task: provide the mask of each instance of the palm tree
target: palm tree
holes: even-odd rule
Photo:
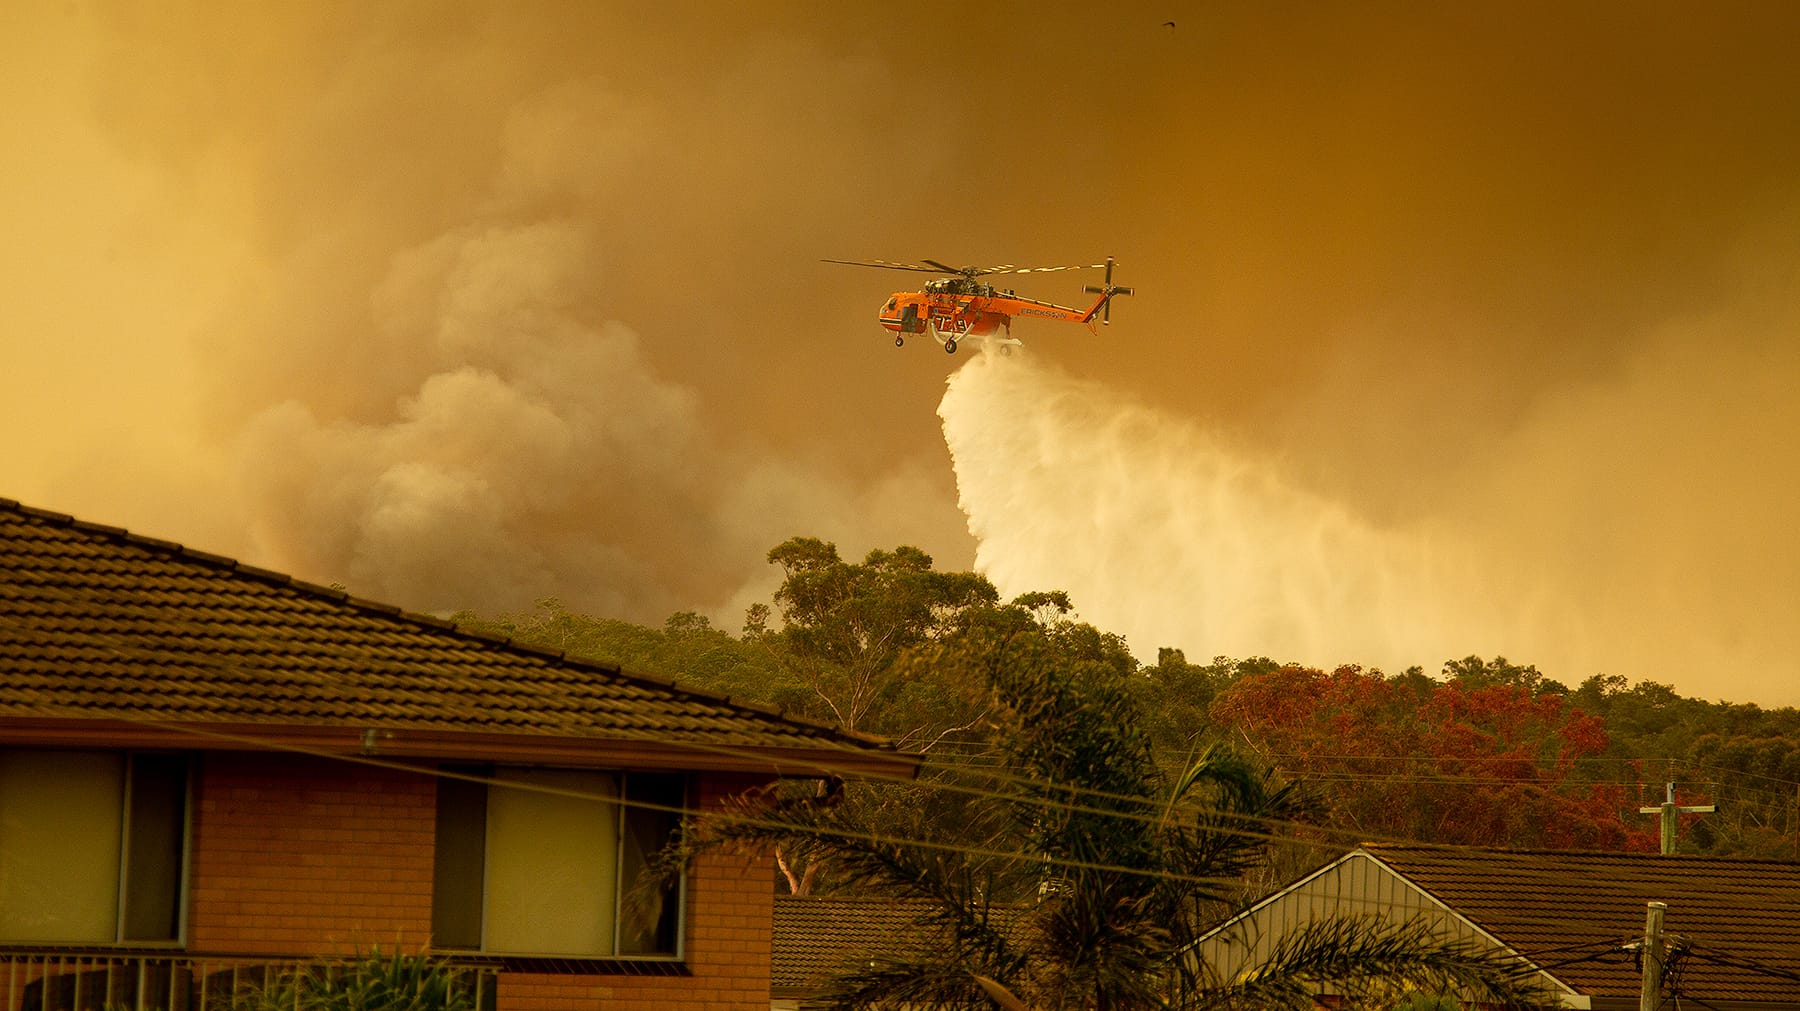
[[[1419,927],[1372,920],[1330,920],[1289,937],[1267,964],[1223,980],[1197,955],[1194,941],[1232,907],[1246,873],[1268,857],[1275,827],[1304,814],[1306,805],[1292,786],[1278,786],[1230,751],[1208,750],[1171,774],[1156,763],[1126,681],[1137,669],[1122,641],[1066,619],[1067,599],[1035,594],[1012,604],[971,610],[959,630],[922,659],[936,675],[985,689],[992,721],[978,749],[929,766],[915,785],[859,784],[841,804],[771,803],[767,796],[746,798],[726,816],[696,824],[674,858],[719,845],[770,845],[827,864],[838,887],[855,893],[923,900],[916,938],[826,985],[809,1006],[834,1009],[943,1008],[1024,1011],[1306,1007],[1314,985],[1392,1008],[1408,993],[1461,994],[1486,1004],[1519,1008],[1535,1002],[1506,963],[1431,937]]]

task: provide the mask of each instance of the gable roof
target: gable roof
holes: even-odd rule
[[[1642,975],[1629,944],[1642,940],[1647,902],[1666,902],[1664,932],[1685,944],[1675,961],[1671,982],[1677,993],[1694,999],[1800,1003],[1800,862],[1636,853],[1540,851],[1364,844],[1363,851],[1576,990],[1593,997],[1638,998]]]
[[[1665,902],[1664,935],[1676,950],[1666,983],[1677,995],[1714,1006],[1721,1002],[1800,1005],[1800,865],[1793,862],[1630,853],[1543,851],[1369,842],[1267,897],[1202,940],[1204,953],[1228,970],[1266,950],[1274,937],[1311,918],[1377,913],[1398,921],[1424,916],[1448,936],[1502,949],[1525,958],[1569,1004],[1637,1007],[1642,970],[1636,947],[1643,938],[1647,902]]]
[[[910,777],[919,760],[884,741],[746,702],[491,636],[208,553],[0,499],[0,722],[13,743],[239,749],[269,746],[396,756],[556,762],[814,774],[822,771]]]

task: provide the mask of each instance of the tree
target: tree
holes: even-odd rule
[[[1422,685],[1411,673],[1394,679],[1351,665],[1328,672],[1294,666],[1242,679],[1214,700],[1212,716],[1284,772],[1327,785],[1332,826],[1366,838],[1395,838],[1468,845],[1654,849],[1649,829],[1622,816],[1636,807],[1633,792],[1617,781],[1588,775],[1582,764],[1604,752],[1609,742],[1602,721],[1569,706],[1567,696],[1550,690],[1533,696],[1526,687],[1544,684],[1535,669],[1469,659],[1450,683]]]
[[[915,652],[939,638],[967,611],[993,606],[999,596],[989,581],[975,574],[935,572],[931,556],[913,547],[871,551],[859,565],[844,562],[831,542],[797,536],[770,550],[768,560],[784,569],[784,580],[774,594],[775,609],[756,604],[746,615],[745,642],[757,648],[783,688],[779,700],[785,708],[857,729],[886,734],[903,747],[927,750],[976,725],[982,704],[960,684],[915,661]],[[873,825],[912,819],[928,809],[954,821],[959,815],[939,810],[928,797],[904,790],[875,793],[835,784],[785,785],[769,798],[784,805],[811,805],[826,801],[855,810]],[[777,845],[776,863],[791,893],[808,894],[833,871],[828,858]]]
[[[461,611],[452,617],[461,626],[586,659],[615,664],[632,672],[666,678],[686,687],[753,699],[790,709],[812,701],[808,689],[788,680],[766,651],[712,626],[706,617],[687,610],[671,615],[661,628],[572,612],[557,598],[541,598],[531,611],[488,618]]]
[[[832,983],[818,1005],[827,1008],[925,1007],[1116,1011],[1143,1008],[1218,1008],[1285,1003],[1309,980],[1347,988],[1359,979],[1408,984],[1430,994],[1458,991],[1495,1005],[1514,1007],[1526,1000],[1500,963],[1408,928],[1367,921],[1338,921],[1294,935],[1278,960],[1236,980],[1219,979],[1192,954],[1191,943],[1232,906],[1241,877],[1267,855],[1272,829],[1304,813],[1300,798],[1225,749],[1206,750],[1171,776],[1155,760],[1117,638],[1016,602],[968,611],[938,642],[931,659],[945,677],[979,685],[988,696],[990,723],[981,760],[931,761],[915,789],[965,799],[966,822],[953,832],[923,807],[909,823],[871,823],[860,806],[769,802],[766,795],[746,798],[723,816],[696,823],[668,858],[670,867],[711,846],[780,846],[794,853],[830,858],[846,885],[861,892],[924,900],[918,949],[897,950]]]
[[[1581,771],[1580,762],[1603,754],[1609,741],[1602,720],[1569,708],[1563,695],[1546,692],[1532,697],[1522,686],[1500,683],[1475,689],[1453,682],[1435,691],[1419,713],[1431,768],[1437,776],[1424,805],[1414,812],[1416,826],[1431,833],[1415,837],[1476,844],[1565,848],[1654,850],[1649,830],[1641,823],[1622,820],[1633,799],[1622,783],[1595,780]]]
[[[1716,802],[1717,812],[1697,817],[1683,816],[1682,833],[1701,851],[1792,858],[1800,855],[1800,835],[1796,831],[1796,803],[1800,798],[1800,741],[1791,734],[1712,734],[1702,735],[1693,742],[1685,767],[1694,771],[1687,774],[1688,781],[1699,786],[1705,797],[1699,803]],[[1690,802],[1678,795],[1678,803]]]
[[[809,710],[848,729],[872,730],[910,742],[941,732],[956,721],[933,720],[928,727],[913,723],[902,702],[910,684],[899,661],[910,651],[941,637],[964,610],[995,605],[999,596],[988,579],[970,572],[935,572],[930,555],[913,547],[871,551],[860,565],[843,562],[833,544],[809,537],[796,537],[769,551],[768,560],[783,567],[785,578],[773,597],[781,624],[777,630],[767,631],[767,612],[752,612],[749,624],[778,667],[812,693]]]
[[[1460,660],[1447,661],[1443,666],[1442,677],[1448,683],[1459,683],[1471,688],[1486,688],[1501,685],[1517,687],[1531,697],[1545,694],[1568,695],[1569,691],[1565,685],[1547,678],[1533,665],[1519,666],[1498,655],[1492,661],[1485,661],[1479,656],[1472,655]]]
[[[1800,796],[1800,749],[1790,743],[1800,738],[1800,712],[1791,707],[1764,710],[1753,704],[1705,701],[1681,696],[1669,686],[1651,681],[1633,683],[1621,675],[1596,675],[1583,682],[1571,696],[1584,710],[1604,716],[1611,741],[1607,754],[1616,778],[1640,782],[1639,804],[1660,804],[1667,784],[1674,783],[1679,804],[1717,804],[1717,813],[1681,816],[1680,848],[1702,852],[1790,858],[1800,856],[1800,817],[1796,817],[1796,798]]]
[[[1208,665],[1189,663],[1180,648],[1159,648],[1156,664],[1142,667],[1132,686],[1148,722],[1147,729],[1154,745],[1160,752],[1185,759],[1196,747],[1217,736],[1208,713],[1215,698],[1245,676],[1280,669],[1276,662],[1260,657],[1239,661],[1217,656]]]

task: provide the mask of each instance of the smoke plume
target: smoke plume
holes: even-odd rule
[[[418,610],[515,610],[552,595],[574,609],[646,622],[697,609],[728,626],[774,583],[766,550],[795,534],[834,539],[845,556],[912,543],[950,569],[979,563],[1010,590],[1069,588],[1087,617],[1153,649],[1433,668],[1448,656],[1503,653],[1571,683],[1597,671],[1664,680],[1687,694],[1796,702],[1800,555],[1792,504],[1800,491],[1798,330],[1800,6],[1762,3],[1351,5],[1205,4],[1170,21],[1166,0],[1033,8],[921,0],[899,22],[885,5],[395,1],[372,4],[91,4],[21,0],[0,7],[0,220],[3,496],[193,545]],[[1102,335],[1021,320],[1029,352],[1008,363],[893,344],[872,319],[887,293],[926,278],[819,262],[824,258],[1034,266],[1111,257],[1136,291]],[[1070,304],[1089,277],[1020,277],[1020,294]],[[908,26],[954,25],[959,43],[939,45]]]
[[[1800,592],[1800,539],[1772,519],[1787,504],[1754,494],[1758,483],[1791,481],[1796,462],[1781,451],[1800,419],[1783,386],[1792,372],[1794,352],[1772,341],[1754,352],[1720,355],[1697,341],[1672,338],[1645,353],[1632,371],[1601,387],[1569,392],[1545,404],[1485,460],[1469,461],[1459,487],[1416,490],[1435,503],[1410,521],[1378,522],[1356,503],[1310,489],[1276,459],[1235,444],[1219,428],[1162,411],[1026,355],[982,355],[952,376],[939,410],[981,568],[1006,593],[1067,588],[1084,619],[1124,635],[1142,657],[1170,645],[1196,656],[1261,656],[1322,666],[1357,662],[1394,671],[1472,654],[1505,655],[1572,684],[1595,672],[1680,682],[1707,696],[1739,697],[1761,683],[1771,652],[1791,655],[1800,638],[1783,604]],[[1690,521],[1735,512],[1743,522],[1696,537]]]
[[[129,430],[137,445],[84,446],[39,501],[420,610],[519,611],[548,596],[580,611],[656,624],[676,610],[699,610],[728,627],[780,577],[763,559],[770,546],[800,534],[837,540],[851,557],[873,547],[915,542],[957,565],[968,552],[939,449],[930,443],[864,460],[851,425],[797,425],[798,433],[828,432],[844,449],[801,445],[757,416],[867,405],[872,397],[826,378],[817,347],[847,353],[858,344],[797,329],[793,298],[773,299],[766,276],[815,259],[820,240],[795,238],[796,206],[812,221],[840,218],[872,173],[905,176],[917,169],[819,132],[817,120],[853,117],[856,95],[886,86],[881,68],[773,34],[739,41],[703,75],[677,80],[639,65],[641,54],[674,52],[688,33],[687,17],[623,22],[621,13],[574,4],[536,17],[466,5],[399,4],[381,11],[201,12],[157,19],[110,8],[58,27],[103,55],[79,81],[109,142],[153,188],[146,221],[198,221],[205,277],[184,290],[201,309],[181,315],[149,310],[110,327],[143,343],[180,346],[194,366],[167,398],[188,397],[193,420],[163,409]],[[147,226],[143,262],[171,256]],[[869,304],[830,316],[868,325]],[[631,30],[642,46],[594,45]],[[813,385],[814,397],[795,399],[788,384]],[[837,183],[795,170],[802,159]]]

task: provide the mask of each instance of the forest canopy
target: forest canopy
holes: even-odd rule
[[[1715,813],[1682,816],[1677,851],[1779,857],[1800,856],[1800,710],[1684,698],[1667,685],[1599,672],[1570,687],[1506,657],[1448,658],[1434,675],[1416,667],[1394,674],[1347,663],[1330,671],[1258,657],[1191,663],[1179,649],[1161,648],[1154,663],[1139,663],[1119,636],[1077,621],[1075,603],[1062,591],[1033,592],[1006,603],[980,573],[938,571],[927,553],[906,545],[847,562],[829,542],[796,536],[767,553],[784,578],[769,602],[752,605],[735,635],[694,612],[673,613],[660,628],[570,611],[551,598],[520,614],[454,616],[469,627],[884,736],[939,758],[978,750],[993,721],[981,679],[946,659],[945,645],[1003,607],[1020,609],[1056,626],[1064,647],[1119,681],[1134,698],[1152,754],[1172,769],[1214,745],[1227,744],[1309,791],[1320,812],[1313,832],[1342,843],[1377,839],[1524,847],[1654,850],[1658,821],[1638,809],[1663,802],[1671,783],[1679,804],[1716,804]]]

